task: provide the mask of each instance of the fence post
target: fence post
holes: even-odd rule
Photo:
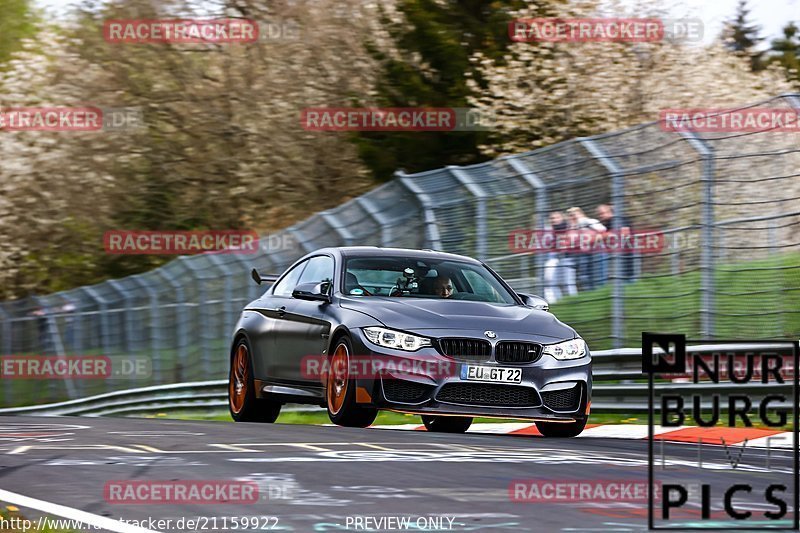
[[[228,268],[227,263],[223,261],[218,254],[209,254],[209,260],[222,271],[222,275],[224,286],[223,305],[224,319],[222,325],[224,331],[221,337],[225,339],[232,333],[234,325],[233,295],[232,282],[232,271]]]
[[[101,343],[100,343],[103,354],[107,356],[111,353],[110,336],[108,321],[108,302],[98,294],[96,290],[90,286],[80,289],[98,304],[99,310],[98,309],[99,318]]]
[[[121,285],[119,281],[115,280],[109,280],[108,283],[122,298],[124,302],[125,323],[124,327],[125,331],[125,350],[129,356],[134,351],[133,346],[133,338],[134,334],[132,320],[132,313],[131,296]]]
[[[5,304],[0,303],[0,317],[2,317],[2,351],[0,355],[11,355],[12,347],[12,332],[9,314],[5,310]],[[4,392],[4,406],[10,406],[13,399],[13,392],[10,384],[6,384],[3,388]]]
[[[347,227],[341,224],[341,223],[335,215],[329,211],[325,211],[319,214],[323,220],[343,241],[344,245],[348,246],[354,244],[355,238]]]
[[[714,314],[715,305],[714,300],[715,293],[714,270],[714,253],[713,248],[716,243],[715,239],[714,214],[714,187],[715,171],[714,150],[705,141],[694,132],[684,131],[679,133],[701,157],[703,161],[703,172],[701,180],[703,184],[703,190],[701,220],[701,262],[700,266],[701,276],[701,335],[705,338],[713,338],[715,333]]]
[[[476,237],[476,242],[475,251],[477,258],[484,262],[487,258],[487,224],[486,201],[487,194],[478,184],[474,182],[467,172],[460,168],[455,166],[448,166],[447,169],[467,190],[476,199],[476,215],[475,219]]]
[[[178,260],[183,263],[187,269],[191,274],[192,282],[198,284],[198,300],[197,302],[200,332],[201,345],[202,355],[201,353],[202,369],[205,374],[211,374],[213,371],[211,348],[209,342],[209,338],[211,331],[209,308],[210,308],[206,282],[207,276],[199,276],[199,269],[195,266],[191,256],[181,256]]]
[[[177,382],[182,382],[187,365],[187,345],[188,339],[185,325],[188,319],[185,315],[187,311],[187,304],[183,288],[175,279],[172,275],[168,273],[166,268],[162,267],[154,271],[160,275],[175,289],[178,300],[175,307],[175,313],[176,321],[175,328],[177,331],[177,348],[179,365],[178,366],[179,372],[172,378]]]
[[[67,356],[65,351],[56,319],[53,312],[54,306],[44,306],[48,333],[52,340],[54,353],[60,359],[66,359]],[[68,374],[63,378],[68,398],[73,399],[80,397],[79,391],[76,387],[72,377]],[[38,303],[42,301],[37,298]]]
[[[363,196],[356,198],[356,202],[368,213],[370,217],[374,219],[381,228],[381,235],[380,240],[381,246],[386,247],[391,246],[390,237],[388,230],[388,221],[386,217],[370,198],[368,198],[368,194]]]
[[[315,246],[310,246],[306,238],[297,230],[295,226],[286,229],[285,231],[294,237],[295,240],[302,249],[303,251],[303,255],[313,252],[317,249]]]
[[[414,181],[411,177],[407,175],[402,171],[397,171],[395,174],[399,183],[406,187],[410,192],[416,196],[423,209],[424,219],[426,231],[426,238],[431,248],[438,251],[442,251],[442,245],[436,217],[432,200]]]
[[[151,356],[151,365],[153,373],[152,380],[155,383],[163,383],[161,373],[162,369],[161,360],[159,356],[160,334],[161,321],[160,316],[160,309],[158,305],[158,297],[156,292],[143,278],[140,273],[129,278],[146,291],[150,301],[150,321],[149,326],[150,334]]]
[[[800,111],[800,93],[788,93],[780,96],[786,98],[790,106]]]
[[[611,198],[615,217],[621,220],[625,213],[624,196],[624,172],[611,157],[591,138],[581,138],[577,140],[591,155],[600,164],[611,174],[612,186]],[[622,348],[624,337],[624,282],[622,272],[622,258],[621,253],[613,253],[612,270],[612,345],[614,349]]]
[[[2,355],[10,355],[12,351],[12,331],[11,327],[10,316],[4,308],[6,304],[0,303],[0,316],[2,319]]]
[[[537,214],[537,223],[540,229],[544,229],[547,224],[547,212],[549,207],[547,186],[525,163],[517,158],[510,157],[506,160],[510,165],[528,185],[534,189],[536,196],[535,202]],[[541,280],[540,287],[544,290],[544,258],[543,254],[536,254],[536,260],[537,278]],[[541,289],[538,293],[542,294]]]
[[[247,304],[259,298],[261,294],[259,293],[258,288],[259,286],[252,281],[249,275],[251,269],[256,268],[255,260],[250,256],[246,256],[243,254],[232,254],[235,259],[245,267],[241,272],[243,275],[247,273],[247,296],[246,294],[247,301],[244,303]],[[263,271],[260,271],[261,274],[267,274]]]

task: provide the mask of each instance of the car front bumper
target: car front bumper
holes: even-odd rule
[[[496,343],[506,340],[541,343],[541,339],[518,334],[505,334],[497,331],[497,338],[492,340],[492,355],[484,362],[464,362],[442,355],[434,348],[424,348],[414,352],[406,352],[377,346],[368,341],[360,330],[353,333],[354,353],[359,357],[379,359],[382,364],[374,365],[371,372],[359,374],[356,386],[364,390],[357,397],[361,403],[368,403],[379,408],[419,414],[509,418],[569,422],[586,418],[589,412],[592,385],[590,352],[580,359],[561,361],[545,354],[532,363],[517,364],[496,362],[493,355]],[[470,364],[492,367],[519,368],[522,374],[520,384],[503,384],[461,379],[461,368]],[[458,330],[446,332],[440,336],[455,336],[480,339],[484,332]]]

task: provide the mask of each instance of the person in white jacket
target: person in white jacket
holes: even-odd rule
[[[577,262],[577,276],[583,290],[590,290],[595,288],[602,283],[606,276],[603,270],[606,265],[606,261],[605,252],[596,252],[591,250],[587,250],[576,254]],[[582,231],[606,232],[607,228],[601,223],[597,219],[589,218],[580,207],[571,207],[567,211],[569,221],[570,229]]]
[[[548,253],[545,260],[543,272],[544,287],[543,292],[544,299],[550,304],[555,303],[565,295],[572,295],[577,294],[575,267],[575,261],[570,251],[554,251]],[[566,220],[561,212],[555,211],[550,214],[548,230],[557,233],[566,231],[568,227]]]

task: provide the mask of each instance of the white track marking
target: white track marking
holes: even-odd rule
[[[109,518],[68,507],[36,499],[8,491],[0,489],[0,500],[18,506],[37,510],[47,514],[57,516],[106,530],[119,533],[160,533],[158,532]]]

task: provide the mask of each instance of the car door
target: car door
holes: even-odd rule
[[[281,364],[280,373],[291,381],[313,386],[321,386],[319,376],[304,371],[304,357],[320,358],[326,346],[332,323],[328,317],[331,303],[292,298],[286,302],[286,313],[283,320],[278,341],[278,350]],[[310,258],[297,284],[311,283],[332,282],[334,274],[334,259],[326,254]]]
[[[269,380],[277,380],[288,379],[282,375],[282,366],[280,362],[280,352],[277,347],[279,337],[283,336],[287,304],[291,299],[291,294],[308,262],[307,260],[296,265],[285,273],[256,303],[251,308],[264,316],[265,320],[262,326],[256,332],[250,331],[250,341],[255,355],[254,362],[254,370],[256,378],[265,378]]]

